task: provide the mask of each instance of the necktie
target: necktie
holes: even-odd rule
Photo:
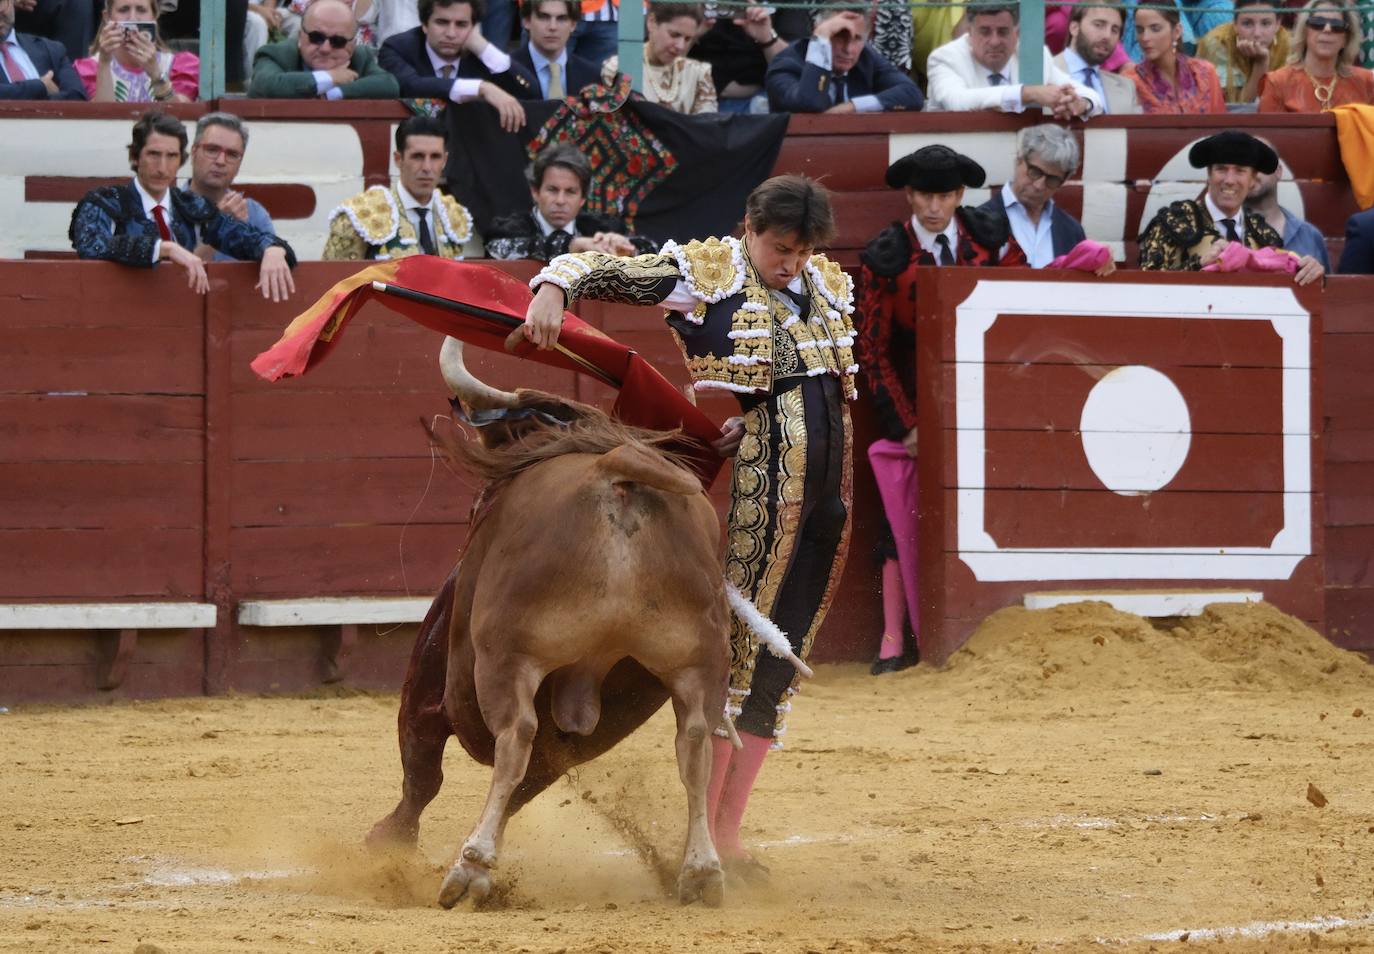
[[[550,62],[548,66],[549,76],[547,99],[563,99],[565,95],[562,76],[562,66],[558,63],[554,62]]]
[[[989,77],[989,82],[991,86],[1000,86],[1006,81],[1006,77],[1003,74],[994,72]]]
[[[160,237],[164,241],[174,241],[174,236],[165,217],[164,208],[160,205],[154,205],[153,211]]]
[[[1225,226],[1227,241],[1240,242],[1241,238],[1235,226],[1235,220],[1232,218],[1224,218],[1221,223]]]
[[[947,235],[942,233],[936,237],[936,241],[939,248],[939,253],[938,260],[940,265],[945,266],[954,265],[955,261]]]
[[[443,79],[448,80],[453,79],[455,72],[455,67],[450,64],[445,64],[441,69],[441,75]]]
[[[437,255],[438,253],[435,243],[427,222],[427,214],[429,210],[425,208],[415,208],[415,212],[418,219],[418,226],[417,231],[419,244],[424,253],[430,255]]]
[[[832,85],[831,89],[833,102],[837,105],[848,101],[847,90],[847,74],[834,74],[832,80]]]
[[[1084,68],[1082,72],[1085,86],[1091,90],[1100,94],[1102,100],[1104,113],[1110,112],[1107,102],[1107,98],[1096,69],[1092,65]]]
[[[798,292],[788,288],[784,288],[779,290],[799,308],[799,316],[803,321],[809,319],[810,307],[810,296],[804,291]]]
[[[3,63],[6,75],[12,84],[17,84],[25,79],[25,74],[18,62],[12,55],[9,48],[10,41],[0,42],[0,53],[3,57]]]

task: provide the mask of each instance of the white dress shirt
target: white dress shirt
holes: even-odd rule
[[[1101,79],[1100,67],[1091,66],[1075,51],[1071,44],[1064,48],[1062,54],[1069,73],[1074,80],[1098,94],[1102,101],[1104,114],[1111,112],[1105,87]]]
[[[1014,54],[1000,71],[994,71],[974,60],[967,36],[961,36],[941,46],[931,53],[927,63],[928,85],[927,111],[974,111],[988,109],[1019,113],[1025,110],[1019,73],[1018,57]],[[1101,115],[1104,110],[1102,94],[1085,86],[1056,65],[1046,47],[1043,51],[1044,83],[1050,85],[1073,85],[1078,95],[1090,103],[1089,115]],[[992,75],[1001,75],[1001,83],[992,83]]]
[[[426,224],[437,248],[442,230],[438,217],[439,213],[437,207],[441,201],[440,194],[437,188],[432,194],[428,203],[422,203],[409,193],[398,180],[396,188],[396,192],[401,201],[403,211],[412,226],[415,230],[418,243],[419,225],[419,216],[415,210],[423,208],[428,210],[426,217]]]
[[[1053,200],[1048,200],[1041,211],[1038,223],[1032,223],[1028,213],[1012,190],[1009,182],[1002,187],[1001,195],[1013,236],[1025,253],[1029,264],[1034,268],[1045,268],[1054,258],[1052,232]]]
[[[1232,215],[1228,215],[1217,206],[1208,191],[1205,196],[1204,205],[1220,233],[1222,238],[1227,238],[1226,228],[1221,220],[1228,218],[1233,219],[1236,232],[1242,242],[1245,238],[1245,221],[1243,208]]]
[[[156,217],[153,208],[159,206],[164,210],[164,214],[169,230],[171,229],[173,220],[172,208],[170,202],[170,187],[160,199],[155,199],[149,194],[135,177],[133,181],[134,186],[141,200],[144,213],[148,220],[156,223]],[[154,263],[158,263],[160,255],[161,239],[160,236],[154,243],[150,260]]]
[[[532,214],[535,222],[545,239],[556,231],[562,231],[573,237],[578,237],[575,218],[566,225],[560,228],[556,228],[544,217],[539,209],[535,207]]]
[[[18,42],[16,33],[12,28],[4,40],[0,40],[0,44],[18,66],[22,75],[18,76],[8,76],[9,81],[14,84],[27,80],[35,80],[41,78],[31,58]],[[0,71],[5,71],[5,62],[4,57],[0,55]]]
[[[690,315],[700,302],[691,292],[686,282],[679,280],[668,297],[660,303],[664,309]],[[800,315],[800,306],[791,298],[779,290],[769,288],[770,293],[794,315]],[[794,293],[803,293],[805,288],[803,277],[799,274],[786,287]]]
[[[489,42],[478,58],[493,75],[507,71],[511,64],[510,57],[495,44]],[[482,80],[471,78],[459,79],[455,78],[451,87],[449,97],[454,103],[478,98]],[[433,67],[436,76],[442,76],[442,71],[445,66],[452,66],[456,78],[460,59],[448,60],[441,57],[427,42],[424,49]]]
[[[954,256],[957,263],[959,250],[957,220],[952,214],[950,220],[942,233],[931,232],[924,228],[916,216],[911,216],[911,224],[921,248],[930,253],[939,265],[941,257],[941,248],[937,241],[938,235],[943,235],[948,239],[950,254]]]
[[[568,55],[566,45],[560,52],[558,57],[552,60],[544,56],[532,42],[528,44],[528,49],[540,86],[542,98],[549,99],[548,93],[551,76],[549,67],[552,62],[559,65],[565,93],[568,92],[568,84],[567,69]]]
[[[807,46],[806,61],[828,73],[832,72],[832,49],[830,41],[812,36]],[[877,95],[866,94],[855,97],[845,96],[843,101],[852,102],[856,112],[883,112],[882,104]]]

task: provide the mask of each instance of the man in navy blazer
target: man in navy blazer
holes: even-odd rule
[[[512,60],[536,77],[541,99],[558,99],[577,95],[582,89],[600,82],[600,68],[596,63],[571,53],[567,48],[568,41],[581,16],[580,4],[575,0],[522,0],[521,9],[522,23],[529,36],[529,43],[520,45],[512,54]]]
[[[1075,137],[1063,127],[1055,124],[1043,124],[1024,128],[1018,133],[1013,178],[979,208],[1005,214],[1017,243],[1023,250],[1031,267],[1043,268],[1056,258],[1067,253],[1086,237],[1080,223],[1053,202],[1053,195],[1078,168],[1080,153]]]
[[[815,26],[812,37],[795,42],[780,52],[770,61],[765,80],[770,107],[775,112],[820,113],[866,112],[921,109],[925,99],[914,82],[867,43],[871,28],[866,14],[860,9],[833,9]]]
[[[1339,263],[1338,272],[1342,274],[1374,274],[1374,208],[1352,215],[1346,225],[1346,243]]]
[[[0,0],[0,100],[86,100],[84,87],[62,44],[40,37],[18,33],[14,30],[15,0]]]
[[[540,99],[539,87],[533,76],[496,45],[487,41],[477,25],[484,12],[483,0],[420,0],[418,10],[422,25],[388,38],[379,50],[379,64],[398,79],[403,98],[429,98],[463,102],[480,98],[497,109],[503,129],[514,132],[524,125],[524,112],[518,101]]]

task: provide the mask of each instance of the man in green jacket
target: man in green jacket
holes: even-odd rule
[[[392,75],[381,68],[372,50],[356,44],[357,23],[351,7],[342,0],[317,0],[306,9],[297,37],[260,47],[255,57],[248,95],[255,98],[385,99],[400,97],[399,83]]]

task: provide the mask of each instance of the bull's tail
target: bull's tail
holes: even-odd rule
[[[667,460],[663,455],[640,443],[633,442],[624,444],[599,457],[595,468],[613,482],[632,482],[652,487],[665,492],[687,496],[694,496],[702,492],[700,480],[691,473]]]

